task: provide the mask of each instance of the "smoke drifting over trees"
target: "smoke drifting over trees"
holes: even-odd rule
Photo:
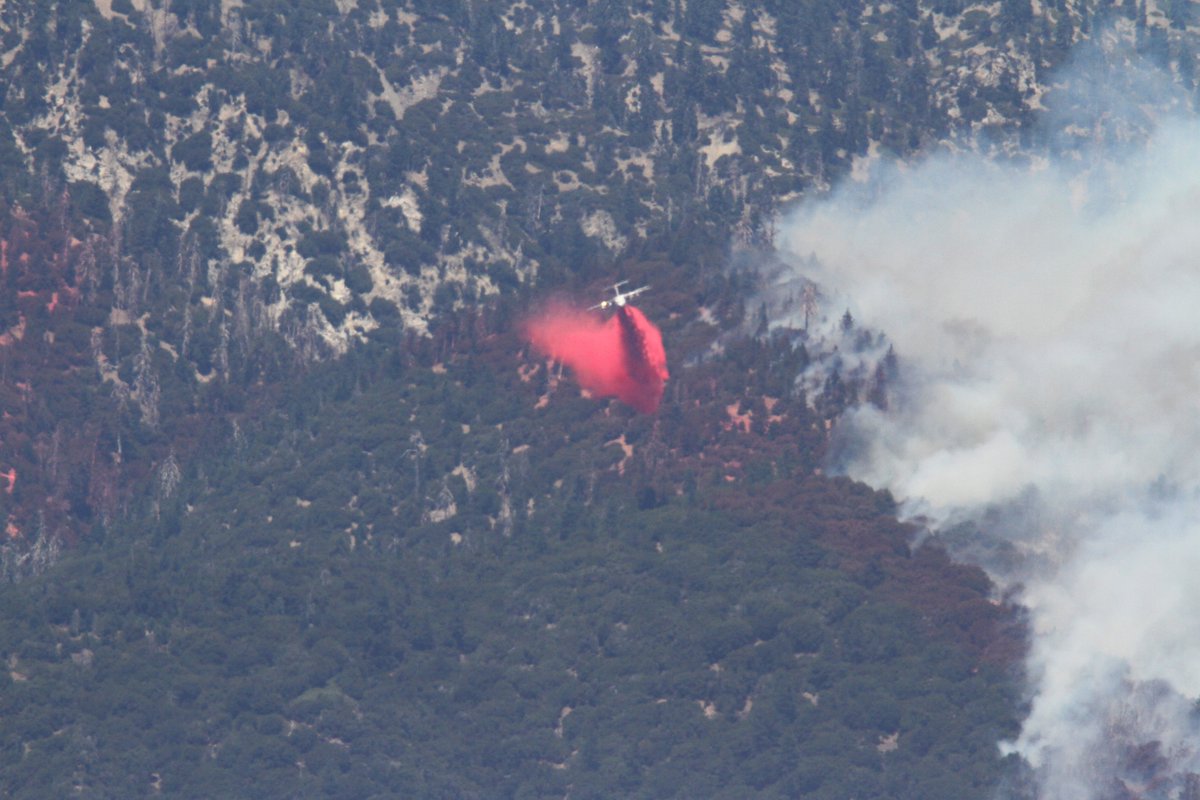
[[[844,297],[856,319],[887,332],[906,368],[898,399],[887,412],[865,405],[844,419],[845,468],[852,476],[893,491],[911,517],[922,517],[966,558],[978,561],[1031,612],[1032,642],[1027,667],[1033,703],[1020,737],[1005,745],[1034,767],[1041,796],[1068,800],[1136,794],[1151,784],[1157,797],[1179,796],[1200,771],[1200,734],[1192,708],[1200,692],[1200,635],[1191,620],[1200,598],[1200,426],[1195,407],[1200,388],[1200,275],[1195,254],[1200,251],[1200,123],[1192,118],[1155,122],[1142,105],[1136,124],[1153,130],[1121,148],[1109,142],[1077,158],[1034,157],[1031,166],[1001,165],[976,156],[938,157],[906,170],[882,168],[874,179],[802,208],[781,227],[780,244],[806,262],[804,272]],[[1125,97],[1099,111],[1110,122],[1131,105]]]

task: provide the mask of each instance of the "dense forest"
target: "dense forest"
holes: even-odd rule
[[[895,521],[892,499],[849,481],[819,475],[825,420],[790,389],[808,355],[794,341],[742,339],[672,381],[670,406],[653,418],[589,399],[526,357],[501,312],[455,319],[434,339],[356,349],[335,363],[314,368],[279,397],[222,420],[227,430],[148,482],[127,522],[90,534],[39,577],[23,580],[1,593],[0,638],[5,643],[3,771],[12,797],[82,793],[86,796],[419,796],[423,797],[984,796],[1005,773],[995,742],[1014,733],[1019,707],[1013,673],[1024,645],[1014,613],[990,601],[987,578],[933,548],[909,549],[910,529]]]
[[[1027,767],[996,747],[1020,729],[1023,621],[977,569],[955,564],[935,545],[918,546],[889,494],[826,473],[830,440],[846,408],[887,404],[904,356],[806,284],[792,300],[807,322],[795,331],[769,326],[760,299],[780,210],[838,184],[871,159],[954,147],[1005,151],[1043,135],[1036,114],[1055,103],[1054,70],[1097,30],[1110,31],[1194,90],[1195,37],[1188,2],[788,2],[784,0],[302,0],[11,0],[0,5],[0,628],[0,797],[699,797],[956,798],[1029,795]],[[671,376],[661,408],[650,416],[580,393],[569,375],[521,342],[520,321],[553,293],[589,305],[621,277],[654,287],[638,303],[663,330]]]

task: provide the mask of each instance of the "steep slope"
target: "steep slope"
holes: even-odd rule
[[[39,257],[4,278],[17,296],[35,282],[50,320],[73,330],[61,355],[62,338],[18,337],[20,316],[6,313],[13,358],[42,366],[19,381],[43,399],[51,382],[93,385],[107,422],[92,455],[74,454],[57,470],[22,453],[19,441],[54,436],[51,422],[0,439],[0,471],[16,464],[21,501],[0,497],[0,510],[22,533],[7,562],[19,573],[38,534],[65,541],[120,512],[119,486],[188,458],[190,435],[176,430],[179,418],[236,405],[244,391],[302,363],[339,354],[381,330],[425,335],[437,315],[525,285],[579,285],[644,247],[667,250],[676,263],[700,259],[712,243],[768,244],[780,206],[854,171],[867,158],[935,146],[1008,148],[1037,132],[1032,113],[1044,105],[1050,69],[1103,18],[1190,82],[1194,35],[1182,3],[1165,16],[1153,8],[1072,3],[931,4],[647,1],[497,3],[372,0],[112,2],[49,4],[25,0],[0,8],[0,57],[6,80],[0,110],[0,194],[8,203],[4,229],[22,227],[22,215],[42,220],[38,235],[70,244],[55,251],[57,284],[46,282]],[[74,511],[37,521],[34,506],[63,507],[62,476],[75,472]]]
[[[1039,132],[1037,112],[1080,113],[1074,139],[1108,134],[1107,121],[1056,104],[1051,70],[1097,29],[1168,67],[1192,91],[1195,35],[1187,3],[804,3],[775,0],[432,2],[424,0],[101,0],[64,4],[9,0],[0,11],[0,527],[0,652],[7,660],[3,770],[11,795],[424,796],[987,796],[996,782],[1024,780],[993,746],[1016,731],[1019,625],[978,571],[954,565],[932,546],[913,551],[888,495],[822,475],[830,430],[848,404],[885,402],[897,355],[847,315],[821,338],[807,327],[810,287],[800,296],[805,330],[768,335],[766,317],[741,318],[753,281],[729,263],[770,244],[778,210],[883,156],[948,147],[1012,152]],[[585,295],[619,274],[656,287],[645,309],[665,330],[672,376],[656,417],[585,397],[513,338],[519,311],[552,288]]]
[[[433,309],[488,294],[557,264],[603,257],[682,219],[699,218],[761,238],[778,204],[845,171],[854,159],[879,146],[898,153],[963,131],[1015,129],[1041,96],[1038,77],[1089,19],[1087,7],[982,6],[819,5],[803,10],[791,3],[593,3],[506,4],[361,2],[261,3],[5,4],[2,32],[8,87],[2,113],[8,167],[70,188],[89,215],[122,229],[122,246],[137,262],[197,259],[210,284],[184,303],[195,312],[203,299],[221,304],[224,284],[248,277],[263,308],[254,321],[311,348],[340,351],[380,323],[373,300],[395,307],[406,327],[423,330]],[[1053,48],[1037,29],[1055,26]]]
[[[502,315],[462,319],[428,343],[367,347],[300,380],[284,405],[239,415],[236,437],[198,456],[177,480],[146,493],[137,523],[65,554],[50,572],[0,591],[0,639],[6,659],[4,774],[14,798],[59,794],[263,797],[328,796],[580,797],[853,796],[986,797],[1004,771],[994,741],[1016,729],[1012,663],[1021,641],[1010,612],[990,602],[984,577],[929,548],[912,552],[888,496],[813,473],[825,441],[822,421],[790,387],[808,357],[791,343],[730,340],[723,354],[677,372],[660,419],[586,398],[526,357]],[[670,341],[704,340],[705,322],[667,322]]]

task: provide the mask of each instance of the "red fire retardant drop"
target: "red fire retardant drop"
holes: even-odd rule
[[[605,321],[594,314],[571,307],[560,305],[549,309],[539,316],[527,321],[524,327],[525,338],[540,352],[565,364],[573,370],[581,386],[593,394],[602,397],[614,396],[641,413],[652,413],[659,407],[668,373],[661,333],[637,308],[630,305],[619,307],[614,315]]]

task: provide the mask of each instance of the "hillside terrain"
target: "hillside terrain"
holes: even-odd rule
[[[1089,112],[1055,105],[1056,72],[1076,43],[1103,29],[1193,88],[1195,34],[1188,4],[898,2],[462,0],[101,0],[51,4],[13,0],[0,8],[0,576],[4,796],[830,797],[991,797],[999,785],[1026,792],[1024,766],[995,747],[1020,729],[1022,622],[977,569],[953,564],[937,546],[913,548],[890,495],[823,473],[838,415],[857,404],[885,405],[904,356],[805,285],[792,300],[805,324],[771,331],[756,299],[781,210],[858,175],[873,160],[946,148],[1012,152],[1040,135],[1039,114]],[[554,292],[588,305],[620,277],[654,286],[639,305],[663,329],[671,378],[655,415],[582,395],[562,369],[535,356],[517,335],[523,317]]]
[[[580,287],[626,274],[628,257],[640,251],[664,252],[673,263],[722,263],[711,249],[769,247],[778,212],[791,201],[826,188],[881,153],[900,155],[941,146],[1009,149],[1040,134],[1035,115],[1054,98],[1051,70],[1100,17],[1191,86],[1194,50],[1184,2],[1168,15],[1147,6],[1007,3],[996,5],[755,2],[438,3],[312,0],[304,2],[106,2],[58,4],[9,2],[0,11],[0,57],[6,80],[0,116],[0,159],[4,174],[2,339],[9,397],[0,426],[0,473],[11,475],[1,509],[26,542],[67,538],[123,510],[123,489],[165,459],[208,394],[218,410],[249,387],[395,329],[424,337],[439,314],[531,288]],[[74,405],[58,407],[62,394],[86,399],[87,436],[64,445],[55,420],[80,418]],[[1085,107],[1071,130],[1101,130]]]
[[[655,418],[597,402],[523,357],[513,332],[494,332],[495,319],[460,319],[454,349],[370,346],[314,371],[278,403],[239,415],[237,433],[195,455],[173,481],[155,482],[137,519],[88,538],[46,572],[0,593],[0,639],[6,643],[4,773],[14,798],[78,792],[88,796],[419,796],[423,797],[984,796],[1005,773],[994,742],[1015,732],[1018,705],[1012,675],[1024,644],[1013,612],[990,601],[988,579],[931,548],[909,551],[910,529],[896,522],[890,497],[818,474],[825,424],[789,387],[807,356],[787,342],[744,343],[672,380],[673,403]]]

